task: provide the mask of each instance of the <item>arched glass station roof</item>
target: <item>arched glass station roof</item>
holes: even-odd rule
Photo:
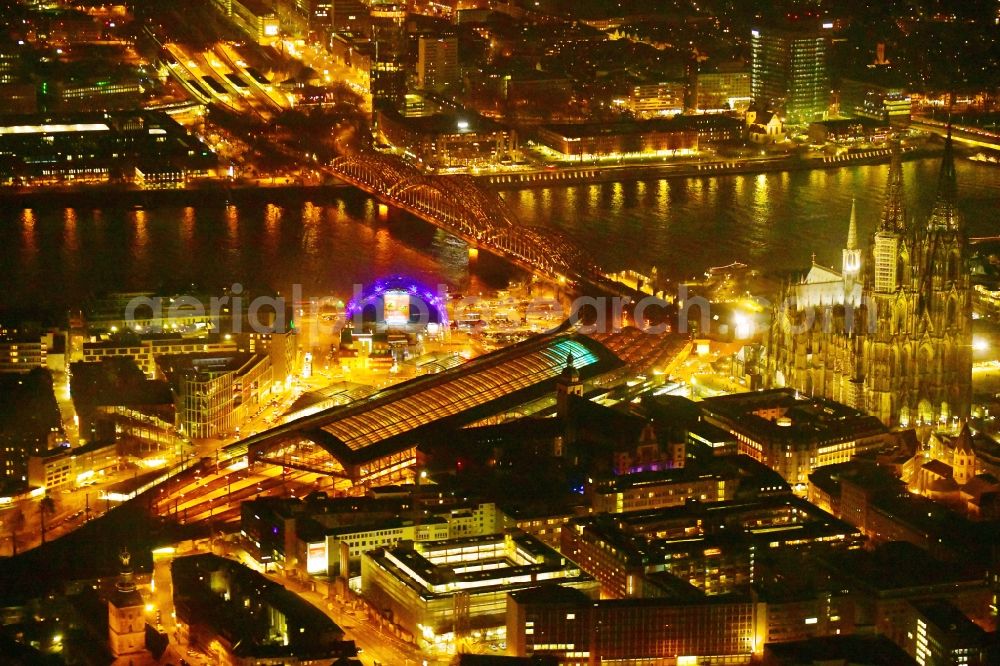
[[[619,368],[622,362],[601,344],[584,336],[564,334],[554,336],[539,336],[483,356],[440,373],[418,377],[346,406],[337,407],[293,421],[250,438],[247,447],[258,456],[293,438],[303,438],[313,441],[344,465],[360,464],[411,446],[421,430],[437,427],[458,427],[517,407],[554,392],[556,381],[570,359],[584,381]]]

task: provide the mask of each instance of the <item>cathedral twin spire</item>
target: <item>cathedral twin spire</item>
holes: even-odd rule
[[[928,222],[928,230],[941,229],[958,230],[960,225],[956,207],[957,191],[957,178],[953,153],[951,124],[949,119],[939,179],[937,197]]]
[[[951,124],[949,120],[940,173],[936,200],[927,224],[928,230],[939,229],[957,230],[960,224],[956,206],[957,194],[957,179],[953,152]],[[885,201],[878,231],[899,234],[906,232],[905,209],[900,141],[895,139],[892,145],[892,153]]]
[[[888,233],[903,234],[906,230],[901,149],[900,142],[897,137],[892,143],[890,167],[885,201],[878,231]]]

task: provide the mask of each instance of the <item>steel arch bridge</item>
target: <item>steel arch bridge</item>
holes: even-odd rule
[[[329,165],[334,174],[343,180],[377,197],[380,201],[405,210],[454,235],[475,248],[487,251],[503,258],[520,267],[549,279],[582,279],[592,283],[606,281],[604,274],[582,249],[563,234],[550,229],[520,224],[498,194],[482,187],[472,178],[464,175],[444,176],[424,174],[398,157],[375,152],[362,152],[336,158]]]

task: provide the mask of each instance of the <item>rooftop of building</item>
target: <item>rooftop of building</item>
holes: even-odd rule
[[[610,515],[602,514],[574,519],[571,523],[592,534],[615,550],[620,558],[637,562],[661,559],[668,554],[701,551],[711,547],[732,552],[757,544],[767,544],[774,547],[789,543],[798,544],[815,541],[831,542],[844,540],[852,542],[860,539],[860,531],[797,496],[778,495],[751,499],[709,503],[693,502],[680,506]]]
[[[44,113],[18,114],[5,114],[0,120],[0,137],[61,134],[73,133],[84,134],[95,132],[139,132],[144,133],[152,131],[187,135],[183,128],[165,112],[138,110],[134,111]]]
[[[857,550],[828,552],[819,559],[838,576],[875,593],[892,593],[935,586],[965,584],[986,584],[981,574],[955,563],[945,562],[933,557],[925,550],[904,540],[880,545],[874,550]]]
[[[141,335],[84,341],[83,346],[84,350],[99,349],[110,349],[144,347],[148,345],[153,347],[177,344],[190,345],[197,345],[216,344],[228,342],[233,342],[232,337],[226,338],[223,334],[199,332],[195,335],[188,335],[181,332],[161,332],[157,333],[145,333]]]
[[[648,419],[632,412],[629,407],[612,407],[589,400],[582,396],[568,395],[566,419],[569,425],[589,437],[599,435],[632,445],[636,444],[649,423]]]
[[[809,476],[809,483],[831,496],[840,497],[842,481],[847,480],[869,491],[876,492],[900,492],[905,490],[905,484],[899,479],[892,475],[891,471],[870,461],[862,460],[854,460],[847,462],[823,466],[815,469]]]
[[[941,544],[961,552],[965,556],[972,559],[980,559],[988,557],[989,545],[998,526],[996,521],[973,522],[944,505],[922,496],[907,492],[886,492],[876,495],[872,500],[870,511],[877,512],[923,536],[931,543]]]
[[[983,645],[987,639],[987,633],[953,604],[944,600],[918,601],[913,603],[916,610],[930,623],[946,634],[949,640],[959,643],[964,647],[970,647],[976,645]]]
[[[69,454],[72,450],[67,442],[62,445],[47,449],[39,453],[30,455],[33,458],[38,458],[45,459]]]
[[[580,605],[592,602],[591,598],[585,593],[580,590],[552,583],[528,588],[511,592],[510,596],[518,603],[540,604],[557,604]]]
[[[828,37],[832,36],[831,25],[827,25],[819,19],[806,16],[794,16],[774,13],[770,16],[757,22],[752,29],[763,34],[772,34],[778,36],[790,36],[798,38],[823,36]]]
[[[431,135],[459,135],[508,131],[504,126],[496,122],[471,111],[460,111],[440,112],[429,115],[411,116],[404,116],[394,109],[389,107],[379,108],[380,115],[389,120],[404,126],[409,130],[420,134]]]
[[[939,460],[930,460],[922,465],[922,468],[933,474],[950,479],[953,474],[953,470],[952,466]]]
[[[692,601],[706,597],[705,592],[688,581],[666,571],[661,571],[644,574],[645,581],[655,587],[658,593],[655,597],[681,601],[685,600]]]
[[[873,66],[865,67],[846,74],[842,77],[841,86],[855,82],[892,90],[904,90],[907,86],[906,76],[899,70],[889,65],[884,66]]]
[[[641,402],[643,411],[657,422],[661,420],[673,423],[682,428],[689,428],[700,422],[701,416],[701,410],[698,404],[685,396],[665,395],[644,395]]]
[[[72,374],[71,385],[74,402],[97,406],[145,406],[156,405],[169,406],[175,404],[169,383],[161,380],[148,380],[132,362],[120,356],[115,362],[108,361],[94,362],[75,362],[70,365]],[[121,363],[130,363],[130,371],[121,372]]]
[[[803,396],[793,389],[784,388],[756,392],[742,393],[708,398],[701,403],[705,414],[726,422],[731,428],[771,442],[799,443],[836,441],[883,435],[888,431],[878,419],[842,404],[821,398]],[[766,413],[770,418],[760,415],[760,411]]]
[[[699,421],[688,428],[689,436],[695,439],[712,445],[734,441],[736,440],[733,434],[713,424],[706,421]]]
[[[299,539],[308,542],[318,541],[328,536],[341,536],[366,531],[389,529],[416,524],[415,508],[422,510],[420,524],[442,524],[454,515],[469,515],[487,505],[477,500],[451,497],[439,497],[433,486],[424,486],[414,494],[412,490],[401,495],[381,496],[294,499],[290,498],[261,498],[244,502],[241,508],[243,522],[258,521],[262,524],[276,526],[291,518],[297,519],[296,532]]]
[[[569,582],[584,582],[592,580],[560,554],[531,535],[516,531],[509,534],[499,534],[453,538],[441,541],[403,542],[394,547],[375,550],[365,556],[390,573],[423,598],[452,595],[461,589],[476,593],[523,587],[524,580],[536,580],[538,576],[547,577],[558,576]],[[464,551],[468,552],[468,557],[457,557]]]
[[[814,125],[825,128],[829,130],[843,130],[856,127],[860,127],[869,130],[889,128],[889,123],[867,118],[851,118],[849,119],[831,119],[811,122],[810,126]]]
[[[164,355],[157,358],[157,363],[168,378],[175,380],[187,372],[193,372],[198,375],[212,376],[227,373],[243,373],[261,361],[266,360],[267,356],[246,352],[199,352],[187,354],[178,354]]]
[[[178,617],[189,623],[197,622],[206,625],[215,633],[227,637],[237,655],[267,657],[296,656],[301,659],[321,659],[333,656],[353,656],[353,646],[342,644],[343,632],[320,610],[287,589],[239,563],[211,554],[175,558],[171,565],[174,598]],[[274,640],[271,613],[280,614],[284,619],[284,640]]]
[[[913,666],[914,660],[901,648],[884,636],[866,635],[839,635],[784,643],[769,643],[764,646],[765,661],[776,666],[798,666],[802,664],[837,663],[848,663],[854,666]]]
[[[309,391],[302,394],[287,411],[291,414],[320,404],[323,408],[349,404],[357,400],[365,398],[375,393],[377,389],[367,385],[346,381],[339,381],[319,389]]]
[[[326,536],[343,537],[354,534],[375,531],[396,529],[416,525],[416,520],[409,518],[395,518],[373,522],[331,527],[324,532]],[[432,515],[420,517],[419,525],[447,524],[447,520],[439,516]]]
[[[745,455],[733,456],[713,456],[687,460],[684,467],[657,471],[648,471],[622,475],[600,482],[594,490],[602,495],[630,490],[703,480],[755,480],[790,492],[790,488],[777,472]]]

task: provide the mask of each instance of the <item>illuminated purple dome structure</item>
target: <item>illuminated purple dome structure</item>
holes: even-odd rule
[[[446,327],[448,322],[446,302],[443,296],[409,278],[402,276],[393,276],[375,282],[372,286],[347,304],[346,315],[356,329],[375,328],[376,330],[397,329],[412,331],[420,331],[432,327]]]

